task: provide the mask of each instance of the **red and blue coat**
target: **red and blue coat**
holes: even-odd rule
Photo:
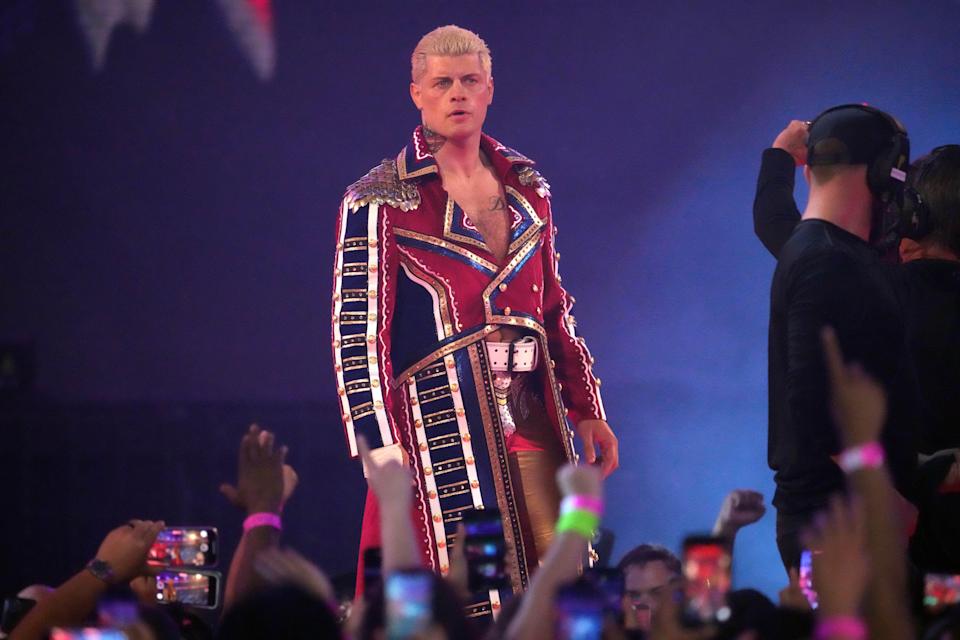
[[[508,448],[494,400],[491,374],[482,342],[487,335],[504,327],[514,327],[539,338],[544,399],[556,433],[569,459],[575,457],[568,420],[606,419],[592,359],[570,313],[573,299],[561,286],[549,187],[531,160],[484,134],[480,143],[504,189],[512,220],[509,254],[501,266],[488,250],[480,233],[442,186],[438,167],[418,126],[410,143],[393,160],[385,160],[347,190],[339,210],[332,311],[333,354],[343,421],[351,455],[357,455],[356,436],[363,435],[378,458],[402,458],[401,447],[415,470],[417,515],[425,559],[436,570],[447,571],[447,547],[465,510],[500,507],[513,553],[508,559],[514,590],[524,588],[529,572],[506,455]],[[374,508],[369,500],[360,547],[378,544]],[[485,607],[499,605],[493,594]]]

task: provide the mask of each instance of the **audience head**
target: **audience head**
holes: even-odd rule
[[[952,144],[935,148],[931,153],[916,160],[911,168],[904,203],[902,230],[905,237],[901,242],[900,253],[904,262],[919,258],[935,258],[960,260],[960,145]]]
[[[617,568],[624,574],[624,593],[623,606],[625,622],[627,629],[649,629],[651,619],[656,613],[660,600],[661,594],[678,586],[681,575],[681,562],[669,549],[658,545],[641,544],[628,552],[620,561]]]
[[[341,634],[335,614],[325,602],[297,587],[286,585],[262,590],[239,602],[227,611],[220,626],[218,636],[224,640],[251,640],[271,637],[293,639],[340,638]]]

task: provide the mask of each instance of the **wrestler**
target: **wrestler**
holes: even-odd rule
[[[464,512],[475,509],[500,508],[508,547],[507,563],[514,592],[523,589],[548,544],[558,512],[555,472],[567,459],[577,459],[568,418],[581,438],[587,462],[600,461],[607,475],[618,466],[617,440],[607,422],[592,359],[569,312],[573,301],[560,285],[548,185],[531,160],[481,132],[494,89],[489,49],[475,33],[448,25],[423,36],[412,56],[411,97],[423,119],[408,145],[393,159],[385,160],[347,190],[339,214],[333,302],[333,349],[341,407],[351,454],[356,455],[356,435],[365,435],[375,458],[398,458],[413,467],[416,476],[415,515],[426,563],[444,574],[448,568],[448,550]],[[368,493],[360,549],[379,545],[376,500]],[[498,606],[499,595],[492,591],[488,599],[475,604],[478,616]]]

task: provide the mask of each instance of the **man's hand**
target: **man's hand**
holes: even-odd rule
[[[288,450],[286,446],[276,446],[274,433],[262,430],[254,423],[241,440],[238,463],[238,478],[236,486],[225,483],[220,486],[220,491],[236,506],[244,509],[249,513],[269,512],[280,513],[285,502],[292,494],[298,481],[297,473],[284,462]]]
[[[409,467],[394,459],[389,459],[381,463],[375,461],[365,438],[358,435],[357,440],[357,446],[362,463],[366,471],[368,484],[373,491],[382,506],[409,506],[412,501],[412,473]]]
[[[601,467],[604,478],[608,476],[619,466],[618,449],[618,441],[612,430],[606,421],[595,419],[581,420],[577,425],[577,431],[583,443],[585,457],[588,464],[594,464],[597,458],[597,449],[599,449],[602,459]]]
[[[807,142],[809,127],[809,123],[798,120],[792,120],[785,129],[778,134],[772,146],[774,148],[782,149],[790,154],[793,158],[797,166],[802,166],[806,164],[807,158]]]
[[[740,529],[758,521],[766,512],[763,495],[756,491],[745,489],[737,489],[729,493],[724,499],[714,527],[714,535],[723,536],[732,540]]]
[[[812,556],[814,586],[817,592],[820,611],[825,616],[857,615],[865,592],[869,575],[869,566],[866,548],[866,527],[863,507],[856,499],[849,503],[842,496],[834,496],[827,511],[818,517],[814,529],[805,533],[802,537],[805,547],[819,551]]]
[[[831,390],[831,408],[833,417],[845,447],[857,446],[878,440],[886,417],[886,394],[878,382],[863,370],[859,363],[845,364],[835,331],[830,327],[825,327],[821,332],[821,338]]]
[[[112,571],[115,583],[128,583],[136,577],[150,573],[147,563],[147,555],[158,534],[165,526],[163,521],[133,520],[111,531],[103,540],[95,557],[107,563]]]

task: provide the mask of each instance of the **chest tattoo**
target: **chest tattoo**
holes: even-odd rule
[[[494,212],[495,211],[507,211],[507,205],[503,197],[499,195],[489,197],[489,204],[488,211]]]

